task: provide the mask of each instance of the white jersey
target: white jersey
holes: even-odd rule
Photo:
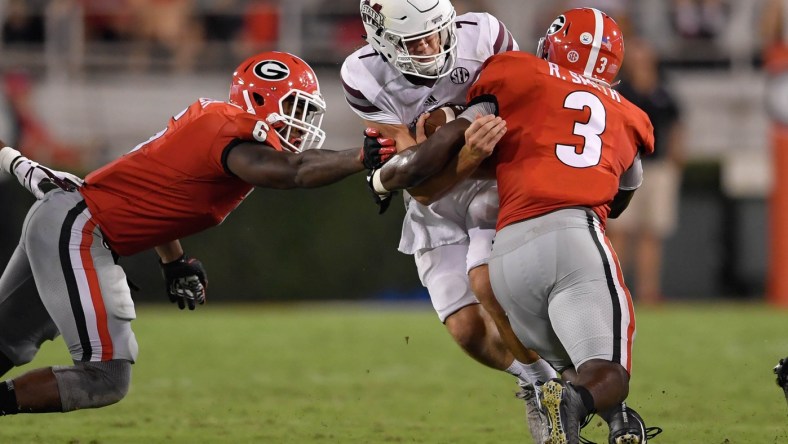
[[[383,124],[406,125],[413,128],[418,117],[423,113],[448,103],[465,104],[467,91],[477,77],[484,61],[492,55],[510,50],[519,50],[518,46],[504,25],[492,15],[484,13],[466,13],[456,18],[457,54],[455,65],[448,75],[436,80],[408,78],[374,51],[370,45],[366,45],[347,57],[341,69],[341,75],[345,97],[352,110],[363,119]],[[440,200],[428,206],[422,205],[405,193],[406,212],[399,249],[403,253],[412,254],[420,250],[467,240],[466,219],[469,203],[478,192],[494,186],[494,181],[467,180],[464,185],[458,186]]]

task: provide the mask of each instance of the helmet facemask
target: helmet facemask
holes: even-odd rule
[[[267,120],[275,129],[284,148],[290,151],[299,152],[309,149],[320,149],[325,139],[325,131],[321,127],[326,107],[325,102],[319,94],[311,94],[298,90],[291,90],[279,100],[279,113],[273,113],[267,116]]]
[[[449,73],[455,62],[457,41],[454,21],[455,15],[453,10],[452,15],[438,26],[422,33],[405,35],[389,29],[383,31],[382,38],[395,49],[396,55],[392,63],[395,67],[405,74],[425,78],[437,79]],[[433,54],[418,55],[418,48],[424,45],[432,49]]]

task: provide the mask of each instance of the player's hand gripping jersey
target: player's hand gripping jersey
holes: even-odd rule
[[[456,18],[457,52],[455,63],[449,74],[436,80],[407,78],[390,64],[369,45],[362,47],[347,58],[341,69],[341,76],[346,100],[355,113],[363,119],[383,124],[407,125],[414,129],[417,118],[423,113],[443,104],[449,103],[464,104],[468,89],[476,78],[483,62],[492,55],[519,48],[503,23],[487,13],[466,13]],[[475,180],[458,187],[438,201],[428,206],[423,206],[406,194],[407,213],[403,223],[402,237],[399,248],[403,253],[412,254],[421,249],[459,242],[467,238],[466,223],[467,210],[470,202],[479,192],[487,190],[494,185],[494,181],[483,181]]]
[[[83,186],[80,190],[93,217],[98,223],[110,246],[120,255],[130,255],[198,232],[221,223],[230,212],[237,207],[252,190],[252,186],[234,176],[226,167],[224,157],[230,147],[241,141],[258,141],[281,151],[280,142],[273,129],[258,116],[248,113],[234,105],[224,102],[201,99],[170,120],[167,128],[120,158],[88,175]]]
[[[654,151],[653,128],[646,114],[612,89],[590,80],[579,74],[526,53],[511,52],[490,58],[469,93],[469,100],[497,102],[499,116],[506,120],[508,130],[491,157],[496,169],[500,200],[497,230],[515,222],[544,214],[557,209],[575,206],[591,207],[604,224],[610,210],[609,204],[617,192],[621,175],[632,166],[638,152],[649,154]],[[519,82],[512,82],[514,72]]]

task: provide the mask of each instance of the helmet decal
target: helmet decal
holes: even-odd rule
[[[554,20],[548,29],[547,33],[548,35],[552,35],[556,33],[562,29],[566,21],[566,19],[564,15],[560,15]]]
[[[384,18],[380,11],[383,7],[379,4],[371,5],[369,0],[365,0],[361,5],[360,11],[361,13],[363,23],[371,26],[375,28],[383,28],[384,22]]]
[[[572,63],[576,63],[579,59],[579,54],[575,51],[573,50],[567,53],[567,60]]]
[[[255,65],[253,71],[256,76],[264,80],[271,81],[279,81],[287,78],[290,74],[290,70],[288,66],[281,62],[276,60],[269,60],[271,59],[261,61]]]
[[[581,43],[585,44],[587,45],[592,43],[593,41],[593,36],[588,32],[583,32],[585,33],[581,34],[580,39]]]
[[[604,26],[602,12],[594,8],[589,8],[593,12],[594,18],[594,32],[591,51],[588,58],[584,73],[585,76],[590,78],[593,77],[593,71],[596,65],[602,39]]]

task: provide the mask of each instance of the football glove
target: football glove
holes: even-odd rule
[[[19,182],[38,199],[42,199],[47,192],[55,188],[59,188],[69,192],[74,191],[80,187],[83,182],[81,178],[70,173],[53,170],[28,159],[15,149],[8,147],[4,147],[0,152],[0,169],[16,176]]]
[[[170,302],[178,304],[179,309],[184,309],[187,305],[190,311],[195,309],[196,304],[203,305],[206,299],[207,274],[201,262],[197,259],[188,257],[184,253],[181,257],[174,261],[166,263],[159,261],[166,284],[166,289]]]
[[[372,196],[374,201],[378,207],[378,214],[381,215],[385,213],[391,204],[392,198],[398,194],[397,191],[392,191],[382,195],[375,191],[373,184],[373,176],[376,170],[377,169],[372,169],[366,177],[368,188]]]
[[[779,361],[778,365],[774,367],[774,372],[777,377],[776,380],[777,385],[783,389],[787,403],[788,401],[788,358],[784,358]]]
[[[371,128],[367,128],[364,133],[365,134],[363,145],[359,154],[359,158],[366,169],[370,170],[379,168],[394,155],[396,154],[395,140],[382,137],[377,129]]]

